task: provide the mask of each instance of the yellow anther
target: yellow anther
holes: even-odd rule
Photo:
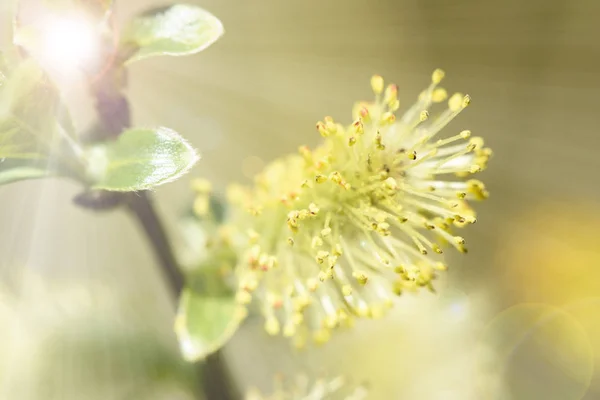
[[[325,228],[321,230],[321,236],[325,237],[331,234],[331,229],[329,228]]]
[[[368,277],[365,273],[357,271],[352,272],[352,276],[356,279],[359,284],[364,285],[368,282]]]
[[[316,344],[323,344],[327,342],[330,338],[331,335],[329,330],[325,328],[322,328],[314,333],[313,335],[313,339]]]
[[[334,256],[338,257],[342,255],[343,253],[343,251],[341,245],[338,243],[337,243],[333,246],[333,250],[332,251]]]
[[[384,84],[384,79],[379,75],[374,75],[371,79],[371,86],[374,93],[378,95],[382,93],[383,92]]]
[[[337,184],[341,184],[343,180],[342,176],[341,175],[338,171],[334,171],[329,175],[329,179],[333,182]]]
[[[287,243],[291,246],[293,246],[295,242],[293,238],[292,237],[288,237],[287,239]]]
[[[448,105],[451,111],[455,112],[458,111],[463,108],[463,101],[464,97],[463,94],[459,93],[454,93],[450,98],[448,101]]]
[[[318,282],[317,280],[313,278],[309,278],[308,280],[307,278],[307,287],[309,291],[314,292],[318,287]]]
[[[370,115],[369,111],[367,107],[362,107],[359,111],[359,115],[363,122],[369,122],[370,120]]]
[[[407,154],[408,158],[412,160],[416,160],[417,159],[417,155],[416,151],[412,151]]]
[[[433,91],[432,96],[432,100],[433,102],[438,103],[445,101],[447,99],[448,95],[446,90],[442,88],[437,88]]]
[[[384,102],[390,105],[397,100],[398,89],[397,85],[393,84],[391,84],[386,87],[384,97]]]
[[[429,116],[429,112],[426,110],[424,110],[420,112],[419,118],[421,122],[423,122],[427,120]]]
[[[330,136],[329,135],[329,133],[325,124],[321,121],[319,121],[318,123],[317,121],[316,127],[320,134],[324,137]]]
[[[342,292],[344,296],[351,296],[353,292],[353,290],[351,286],[347,284],[342,286]]]
[[[318,183],[322,183],[327,181],[327,177],[323,175],[319,174],[315,176],[315,181]]]
[[[481,171],[482,169],[483,168],[479,165],[475,165],[477,164],[470,166],[469,171],[471,173],[476,173]]]
[[[396,118],[394,114],[391,112],[385,112],[381,117],[381,123],[384,124],[390,124],[394,122]]]
[[[338,315],[328,315],[325,319],[324,323],[327,328],[332,329],[336,327],[339,323],[337,316]]]
[[[318,206],[315,204],[314,203],[310,203],[308,209],[310,214],[314,216],[314,215],[318,214],[319,210]]]
[[[329,252],[325,251],[319,251],[315,257],[315,259],[319,264],[323,264],[323,263],[329,256]]]
[[[264,327],[266,332],[270,335],[274,336],[280,333],[280,325],[278,320],[274,317],[268,317],[265,322],[265,326]]]
[[[384,187],[389,190],[394,191],[395,191],[398,189],[398,185],[397,180],[392,177],[388,177],[383,183]]]
[[[357,119],[353,124],[354,131],[357,135],[361,135],[364,134],[364,127],[362,121],[359,119]]]
[[[318,275],[318,279],[322,282],[323,282],[328,278],[327,274],[323,271],[320,271]]]
[[[445,76],[445,72],[441,69],[436,69],[432,74],[432,81],[434,84],[438,84],[442,81]]]
[[[462,106],[463,108],[467,107],[470,103],[471,102],[471,98],[468,94],[464,96],[462,100]]]
[[[459,134],[462,139],[468,139],[471,135],[471,131],[469,130],[464,130],[459,133]]]
[[[355,145],[357,141],[355,137],[353,136],[348,139],[348,144],[349,146],[353,146]]]
[[[375,144],[377,149],[379,150],[383,150],[385,149],[385,145],[382,142],[382,137],[380,132],[379,131],[376,133],[375,140]]]
[[[323,241],[320,237],[316,236],[314,236],[311,243],[311,247],[313,248],[317,248],[322,246],[323,245]]]

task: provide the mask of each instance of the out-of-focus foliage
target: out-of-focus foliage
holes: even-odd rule
[[[197,194],[196,200],[191,214],[182,219],[181,225],[184,240],[178,251],[187,275],[187,286],[181,295],[175,325],[175,331],[178,335],[181,351],[185,359],[195,361],[202,359],[225,344],[237,330],[241,322],[246,316],[246,309],[236,304],[233,277],[233,270],[236,260],[236,256],[231,245],[231,233],[219,225],[224,215],[224,205],[210,193],[210,184],[204,181],[196,180],[192,186]]]
[[[254,388],[248,390],[245,400],[362,400],[368,398],[368,390],[364,387],[350,384],[341,376],[329,379],[325,378],[321,378],[311,382],[306,376],[298,376],[293,384],[287,384],[281,379],[276,379],[274,391],[270,395],[262,394],[258,389]]]
[[[51,281],[24,268],[22,273],[13,275],[9,281],[4,274],[0,300],[0,348],[2,355],[0,366],[3,384],[0,388],[0,397],[27,400],[49,399],[78,400],[148,398],[166,400],[177,399],[186,400],[196,398],[192,395],[195,389],[194,373],[189,367],[157,332],[146,329],[143,320],[137,320],[134,313],[120,306],[120,296],[104,286],[61,281]]]
[[[59,173],[61,168],[65,174],[69,167],[78,167],[68,146],[74,140],[72,127],[68,115],[62,110],[58,90],[34,61],[25,61],[11,71],[0,72],[5,78],[0,78],[0,183],[6,183],[16,180],[40,177]],[[64,158],[59,160],[51,160],[51,155],[58,151],[64,152]]]

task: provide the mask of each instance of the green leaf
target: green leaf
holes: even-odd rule
[[[70,162],[74,153],[67,153],[63,147],[64,139],[73,140],[69,135],[73,135],[72,128],[68,115],[60,112],[59,108],[61,103],[58,91],[47,78],[42,70],[33,62],[28,61],[21,64],[7,75],[0,83],[0,185],[18,180],[36,178],[53,174],[59,171],[46,171],[48,165],[52,165],[58,168],[64,167],[64,163]],[[50,163],[51,155],[57,155],[57,161]],[[67,127],[68,132],[59,121],[60,117]]]
[[[226,343],[234,335],[245,315],[245,309],[236,302],[233,294],[220,296],[212,295],[204,295],[187,288],[181,294],[178,313],[175,324],[175,331],[178,337],[182,354],[187,361],[198,361],[216,351]]]
[[[116,141],[96,145],[88,149],[87,156],[89,165],[88,174],[93,182],[92,188],[112,191],[131,191],[146,190],[176,179],[186,173],[197,161],[198,157],[194,149],[177,133],[167,128],[161,127],[154,129],[130,129],[121,134]]]
[[[18,181],[41,178],[46,177],[51,175],[50,171],[44,168],[26,165],[8,165],[8,162],[0,160],[0,185],[6,184]]]
[[[133,19],[124,31],[122,42],[123,47],[132,47],[136,50],[127,62],[131,62],[154,56],[166,55],[175,56],[191,55],[202,51],[216,41],[224,32],[223,26],[219,19],[208,12],[196,6],[183,4],[179,4],[168,7],[153,10]]]

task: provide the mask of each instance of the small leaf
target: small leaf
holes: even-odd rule
[[[198,157],[194,149],[177,133],[167,128],[161,127],[156,129],[134,129],[128,130],[121,134],[115,142],[108,142],[91,147],[87,153],[89,165],[88,174],[94,183],[92,188],[112,191],[130,191],[145,190],[168,182],[178,178],[187,172],[197,161]]]
[[[221,296],[214,296],[202,295],[190,289],[184,289],[180,298],[179,308],[175,323],[175,331],[178,337],[182,354],[187,361],[199,361],[219,349],[234,335],[245,315],[245,309],[237,304],[233,295]]]
[[[219,19],[203,9],[192,5],[179,4],[168,7],[150,11],[134,19],[124,31],[122,42],[124,47],[132,47],[136,50],[127,62],[131,62],[150,57],[163,55],[180,56],[195,54],[205,49],[217,40],[224,32],[223,26]]]

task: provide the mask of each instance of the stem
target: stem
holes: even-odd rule
[[[133,213],[142,227],[154,251],[156,257],[160,264],[163,275],[170,285],[173,296],[176,300],[184,285],[184,280],[182,275],[177,266],[177,263],[161,222],[151,202],[151,200],[147,192],[138,192],[129,195],[128,207]]]
[[[148,192],[130,193],[128,205],[142,227],[153,249],[161,267],[162,272],[170,285],[173,295],[176,301],[184,285],[184,279],[177,266],[176,260],[162,224],[153,206]],[[207,400],[232,400],[236,398],[228,378],[225,363],[221,354],[217,352],[207,357],[204,364],[199,366],[204,394]]]
[[[125,194],[104,192],[89,193],[78,196],[76,202],[83,206],[100,210],[110,208],[126,202],[129,209],[139,222],[152,247],[162,272],[170,287],[175,304],[185,284],[183,275],[179,269],[170,243],[162,223],[152,204],[150,192],[145,191]],[[129,102],[122,92],[123,87],[126,80],[126,71],[119,65],[115,65],[114,47],[109,58],[113,61],[110,65],[104,67],[101,73],[90,84],[91,92],[94,98],[100,126],[96,136],[88,137],[90,141],[109,140],[118,137],[122,131],[130,126],[131,117]],[[217,352],[206,358],[204,364],[198,366],[202,389],[207,400],[231,400],[240,396],[235,396],[227,375],[227,371],[222,356]]]

